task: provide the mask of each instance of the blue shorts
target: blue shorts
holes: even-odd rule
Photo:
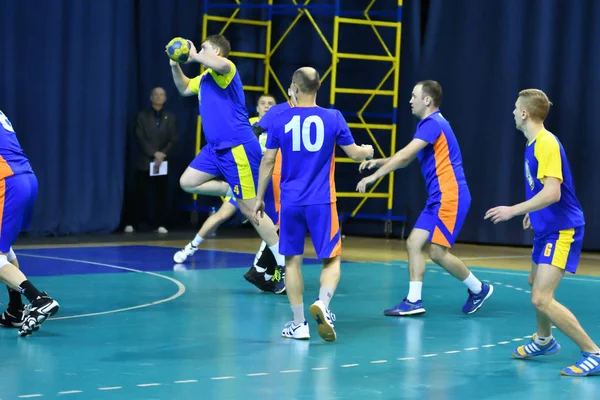
[[[304,245],[306,233],[309,232],[317,255],[319,259],[323,259],[330,258],[341,255],[341,241],[338,216],[336,202],[329,204],[294,206],[282,205],[280,211],[280,240],[279,249],[281,254],[287,256],[294,256],[304,254]]]
[[[278,208],[276,204],[275,199],[273,188],[274,188],[274,184],[271,182],[267,188],[264,199],[265,207],[265,212],[276,226],[279,224],[279,215]],[[226,197],[224,202],[228,202],[234,206],[239,209],[237,202],[234,197]]]
[[[194,169],[213,175],[218,178],[222,178],[230,185],[236,198],[245,200],[255,198],[256,194],[256,186],[258,179],[258,175],[262,154],[261,147],[257,140],[230,148],[217,150],[210,145],[204,146],[189,166]]]
[[[449,199],[444,198],[440,201],[428,202],[415,224],[414,228],[422,229],[429,232],[429,242],[449,248],[453,247],[467,216],[471,203],[471,196],[467,186],[459,186],[458,192],[458,196],[449,196]]]
[[[38,189],[38,182],[36,176],[32,173],[28,173],[11,176],[0,180],[0,253],[7,254],[22,230],[28,229],[32,217],[34,205],[37,197]]]
[[[577,269],[581,253],[584,233],[584,226],[563,230],[551,234],[541,235],[535,234],[532,255],[532,262],[536,264],[548,264],[574,274]]]

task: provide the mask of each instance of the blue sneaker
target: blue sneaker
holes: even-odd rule
[[[524,345],[518,346],[513,350],[512,355],[516,358],[524,359],[543,355],[547,355],[546,356],[554,354],[560,351],[561,347],[559,343],[554,338],[550,339],[548,343],[544,345],[539,344],[535,342],[535,338],[537,338],[537,334],[534,334],[529,342]]]
[[[421,300],[414,302],[410,302],[406,297],[401,303],[390,309],[384,310],[384,315],[389,316],[401,316],[416,315],[425,313],[426,311]]]
[[[463,313],[467,314],[471,314],[477,311],[483,304],[492,294],[494,290],[493,286],[482,282],[482,288],[480,293],[475,294],[469,290],[468,291],[469,296],[465,304],[462,309]]]
[[[561,374],[567,376],[586,376],[600,374],[600,356],[596,354],[586,352],[582,352],[583,357],[573,365],[565,368],[561,370]]]

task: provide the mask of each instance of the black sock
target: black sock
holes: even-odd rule
[[[8,309],[15,310],[19,310],[23,308],[22,298],[20,292],[11,288],[7,286],[8,291],[9,295],[9,300]]]
[[[37,299],[37,297],[41,295],[41,293],[30,281],[26,280],[19,285],[19,291],[31,302],[32,302]]]
[[[275,269],[277,267],[277,263],[274,256],[272,252],[268,246],[266,246],[256,264],[260,267],[265,268],[267,275],[274,275]]]

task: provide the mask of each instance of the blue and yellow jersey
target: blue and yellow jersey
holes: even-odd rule
[[[231,148],[251,141],[256,139],[249,123],[242,82],[234,62],[229,61],[231,68],[229,73],[221,75],[209,68],[200,75],[190,80],[187,87],[194,93],[198,95],[199,108],[203,129],[207,142],[217,150]]]
[[[15,175],[26,173],[32,173],[33,171],[28,160],[21,147],[11,123],[2,111],[0,109],[0,179]]]
[[[544,185],[544,177],[558,178],[561,182],[561,196],[559,201],[543,209],[529,214],[532,227],[537,236],[555,233],[562,230],[576,228],[585,225],[584,215],[578,200],[575,195],[574,184],[571,172],[565,152],[558,138],[544,128],[536,136],[527,146],[525,152],[525,187],[527,201],[541,191]]]
[[[430,143],[416,155],[421,165],[422,174],[425,180],[430,202],[444,202],[457,203],[459,199],[459,185],[467,185],[463,167],[462,156],[457,139],[448,121],[437,111],[419,122],[414,138]]]

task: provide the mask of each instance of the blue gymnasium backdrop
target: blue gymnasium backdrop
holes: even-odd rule
[[[174,89],[163,47],[173,36],[188,36],[197,44],[201,42],[203,2],[196,0],[109,0],[88,2],[65,0],[60,2],[0,0],[0,39],[4,54],[0,69],[0,107],[11,119],[41,183],[31,234],[109,233],[120,226],[124,200],[131,178],[135,148],[133,137],[135,113],[147,105],[151,87],[164,86],[169,97],[166,106],[179,117],[180,141],[170,160],[172,221],[183,223],[187,217],[178,207],[190,199],[178,188],[178,177],[193,156],[197,104],[195,98],[181,98]],[[598,152],[600,148],[597,113],[600,108],[600,25],[600,2],[593,0],[564,1],[560,0],[507,0],[500,2],[463,0],[405,0],[403,10],[398,149],[411,139],[416,123],[407,104],[413,84],[420,79],[437,79],[444,88],[443,113],[451,121],[462,148],[467,178],[473,195],[472,208],[459,240],[463,241],[520,245],[532,243],[530,234],[522,232],[520,218],[495,227],[482,219],[488,207],[519,202],[524,198],[523,167],[524,137],[515,130],[511,112],[518,90],[534,86],[545,90],[554,103],[546,126],[560,138],[568,154],[575,177],[577,193],[586,213],[586,249],[600,249],[600,196]],[[312,64],[323,72],[329,65],[330,55],[306,20],[300,22],[272,62],[286,88],[292,71],[300,65]],[[424,185],[417,163],[397,174],[394,213],[400,215],[408,211],[410,228],[425,201]],[[387,69],[374,63],[339,64],[339,85],[371,88]],[[344,28],[340,50],[359,53],[379,51],[371,33],[353,26]],[[264,38],[241,29],[228,34],[236,50],[254,51]],[[354,166],[338,165],[338,189],[353,190],[359,177]],[[346,233],[382,235],[382,222],[353,222],[345,225]],[[244,81],[257,80],[263,73],[251,60],[238,62]],[[383,202],[370,201],[361,212],[378,213],[386,211]],[[331,38],[331,17],[314,15],[326,35]],[[291,18],[281,16],[274,25],[274,32],[282,33]],[[363,9],[367,1],[343,0],[344,8]],[[336,106],[355,110],[357,104],[340,96]],[[328,107],[328,79],[318,102]],[[354,200],[344,200],[339,207],[350,212]],[[183,67],[190,77],[198,70],[197,65]],[[257,96],[247,94],[248,107],[251,111]],[[356,132],[357,141],[366,142],[363,133]],[[389,108],[389,103],[375,103],[375,107]],[[312,4],[327,4],[327,0],[316,1]],[[248,17],[258,11],[245,10]]]

